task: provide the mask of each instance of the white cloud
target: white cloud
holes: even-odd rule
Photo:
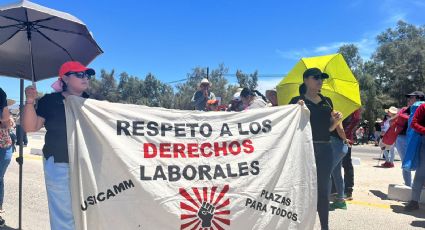
[[[365,60],[370,59],[371,55],[375,51],[376,45],[375,37],[377,36],[377,33],[369,33],[367,36],[358,41],[353,41],[335,42],[323,45],[309,49],[294,50],[288,51],[284,51],[277,49],[276,52],[279,56],[285,59],[298,60],[303,57],[317,56],[329,54],[336,53],[339,47],[348,44],[352,44],[356,45],[359,49],[360,56]]]
[[[382,0],[381,4],[378,10],[383,12],[387,16],[378,23],[381,29],[374,31],[366,32],[359,40],[349,41],[336,41],[314,47],[291,50],[286,50],[276,49],[275,51],[277,55],[284,59],[298,60],[304,57],[318,56],[322,55],[331,54],[337,52],[338,48],[346,44],[355,44],[359,49],[360,56],[365,60],[370,59],[377,46],[376,37],[388,27],[394,27],[399,20],[408,21],[409,14],[419,12],[418,9],[425,9],[425,0]],[[363,4],[367,3],[363,0],[353,0],[348,7],[358,7]]]
[[[282,77],[271,78],[263,80],[258,80],[258,85],[257,90],[264,94],[266,90],[272,89],[276,87],[279,82],[283,79],[283,75]]]
[[[281,49],[276,49],[275,51],[277,55],[284,59],[297,60],[298,60],[302,57],[305,57],[309,52],[309,51],[305,49],[299,50],[285,51],[279,50]]]

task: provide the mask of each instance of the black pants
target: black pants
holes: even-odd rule
[[[329,187],[330,177],[332,169],[333,157],[331,145],[330,143],[314,143],[314,152],[316,161],[317,175],[318,196],[317,197],[317,209],[322,229],[329,229],[328,223],[329,215]]]
[[[344,170],[344,181],[345,187],[344,191],[346,194],[350,194],[353,192],[354,182],[354,171],[352,163],[351,154],[352,148],[349,148],[347,153],[342,162],[342,166]]]

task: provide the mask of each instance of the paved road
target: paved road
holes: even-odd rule
[[[372,229],[376,230],[381,229],[387,230],[396,229],[418,229],[425,228],[425,207],[422,206],[422,210],[411,213],[404,213],[402,210],[403,203],[395,201],[387,200],[386,196],[388,189],[388,184],[402,184],[402,179],[400,165],[399,161],[396,162],[396,167],[391,169],[377,167],[379,153],[379,149],[371,145],[353,147],[353,156],[361,158],[361,165],[355,167],[355,182],[354,201],[348,206],[348,210],[337,210],[330,213],[330,223],[331,229]],[[37,153],[41,149],[43,132],[29,135],[29,145],[25,150],[23,200],[23,229],[30,230],[42,230],[49,229],[49,221],[41,157],[30,154],[30,152]],[[5,200],[4,207],[7,211],[2,215],[6,220],[7,227],[2,229],[17,229],[18,225],[18,166],[16,162],[11,162],[5,177],[6,188],[5,189]],[[316,229],[318,229],[318,219],[317,217]]]
[[[418,211],[411,213],[407,213],[403,211],[404,203],[387,199],[388,187],[389,184],[402,184],[403,182],[401,171],[401,163],[397,154],[396,157],[395,168],[388,169],[378,166],[378,156],[381,154],[379,148],[372,145],[364,145],[362,146],[354,146],[353,151],[353,157],[359,157],[361,160],[361,165],[354,168],[355,172],[355,186],[353,195],[354,199],[348,206],[348,210],[337,210],[330,213],[330,228],[339,230],[352,229],[381,229],[385,230],[414,229],[420,229],[425,228],[425,217],[424,206]],[[317,217],[316,230],[321,228]],[[381,159],[380,163],[384,163]]]

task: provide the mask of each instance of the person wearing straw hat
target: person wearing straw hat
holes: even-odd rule
[[[24,109],[24,114],[22,124],[26,132],[34,132],[40,130],[43,126],[46,128],[45,141],[43,149],[44,172],[48,202],[51,230],[75,230],[74,218],[72,210],[68,148],[64,100],[67,97],[72,95],[87,98],[90,96],[85,92],[88,88],[90,79],[96,72],[92,69],[87,67],[76,61],[68,61],[61,66],[59,72],[59,79],[51,86],[58,92],[44,95],[37,103],[37,110],[34,106],[37,95],[37,90],[32,86],[27,87],[25,91],[26,97],[26,103]]]
[[[385,159],[386,161],[382,164],[380,165],[386,168],[393,168],[394,166],[394,156],[395,158],[394,149],[394,143],[390,144],[385,144],[384,141],[385,137],[393,134],[390,133],[392,132],[390,128],[393,124],[395,121],[396,115],[397,117],[398,110],[396,107],[392,106],[390,108],[386,109],[385,110],[389,118],[384,122],[384,127],[382,130],[384,133],[383,139],[381,141],[381,145],[380,145],[384,152]]]
[[[208,100],[216,100],[214,93],[210,91],[210,89],[212,85],[207,78],[203,78],[205,79],[202,79],[199,85],[199,90],[195,92],[191,100],[191,102],[195,108],[195,110],[204,111],[206,110]]]

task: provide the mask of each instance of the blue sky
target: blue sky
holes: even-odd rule
[[[103,68],[109,71],[114,68],[118,73],[123,71],[143,78],[149,71],[165,83],[182,79],[196,66],[215,68],[222,62],[229,68],[229,73],[234,74],[238,68],[247,73],[258,70],[260,75],[260,90],[273,87],[292,67],[301,57],[322,55],[334,53],[341,44],[354,43],[360,48],[360,53],[367,60],[376,47],[375,37],[387,28],[394,27],[398,20],[403,20],[416,25],[425,25],[425,0],[344,0],[322,1],[311,0],[297,1],[265,0],[261,1],[233,0],[191,0],[169,1],[123,0],[119,1],[81,0],[34,0],[35,3],[69,13],[81,19],[93,33],[94,37],[105,53],[93,61],[90,66],[98,71]],[[12,99],[19,99],[19,81],[15,79],[0,77],[0,85]],[[54,80],[44,80],[37,84],[40,91],[51,92],[50,85]],[[14,1],[0,0],[1,5]],[[232,83],[236,80],[232,77],[228,77]]]

